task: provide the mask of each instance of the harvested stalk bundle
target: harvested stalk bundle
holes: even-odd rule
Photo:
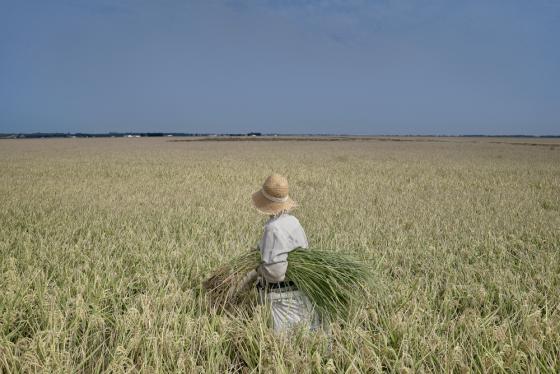
[[[307,295],[311,301],[323,315],[331,317],[344,316],[348,313],[350,306],[364,301],[366,293],[367,283],[370,277],[370,269],[364,264],[343,253],[323,250],[296,250],[289,254],[289,262],[286,276],[295,283],[297,287]]]
[[[370,271],[366,265],[343,253],[323,250],[296,250],[289,253],[286,278],[294,282],[299,289],[306,294],[321,314],[330,317],[344,316],[348,313],[350,306],[364,300],[368,280],[370,276]],[[260,255],[257,251],[244,254],[234,258],[230,263],[224,265],[215,271],[212,276],[205,281],[204,285],[215,305],[222,307],[241,302],[240,295],[234,291],[236,286],[248,271],[256,268],[260,262]]]
[[[223,265],[214,271],[210,277],[203,282],[203,286],[207,292],[213,305],[219,308],[227,308],[237,304],[240,300],[240,295],[236,292],[235,288],[249,271],[256,268],[260,263],[261,260],[259,251],[249,251],[233,258],[230,262]]]

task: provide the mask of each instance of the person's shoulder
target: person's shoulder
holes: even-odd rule
[[[294,215],[289,215],[290,219],[291,220],[299,224],[300,224],[300,222],[297,217],[293,216]]]
[[[286,214],[286,221],[292,222],[297,224],[300,225],[300,222],[297,217],[294,216],[289,214]]]
[[[270,229],[271,230],[276,230],[291,227],[297,226],[301,226],[300,222],[299,221],[296,217],[289,214],[284,214],[279,217],[267,223],[266,228]]]
[[[264,227],[265,232],[272,232],[277,231],[280,226],[281,228],[281,223],[279,222],[279,218],[274,218],[267,222]]]

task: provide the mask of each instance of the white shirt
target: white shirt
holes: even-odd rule
[[[288,253],[297,248],[308,249],[308,242],[304,231],[298,219],[286,213],[277,217],[273,217],[266,223],[263,236],[258,246],[260,250],[262,262],[260,268],[260,272],[267,282],[277,282],[284,281],[286,272],[288,265],[287,259]]]

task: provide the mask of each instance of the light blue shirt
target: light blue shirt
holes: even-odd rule
[[[297,248],[308,249],[308,243],[306,235],[298,219],[290,214],[285,213],[268,220],[264,228],[264,234],[258,246],[261,254],[262,263],[260,267],[260,272],[266,281],[271,282],[277,282],[284,281],[288,265],[288,253]]]

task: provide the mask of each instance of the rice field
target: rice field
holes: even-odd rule
[[[458,372],[560,372],[560,140],[425,138],[331,141],[208,141],[174,142],[164,138],[64,139],[0,140],[0,372],[110,372],[265,373]],[[345,321],[333,321],[331,337],[297,331],[288,335],[274,335],[267,325],[267,310],[258,306],[235,313],[221,313],[210,307],[200,283],[221,264],[257,245],[266,218],[252,208],[249,197],[272,171],[287,175],[293,197],[302,205],[294,212],[306,230],[311,247],[351,253],[369,265],[374,275],[365,305]]]

